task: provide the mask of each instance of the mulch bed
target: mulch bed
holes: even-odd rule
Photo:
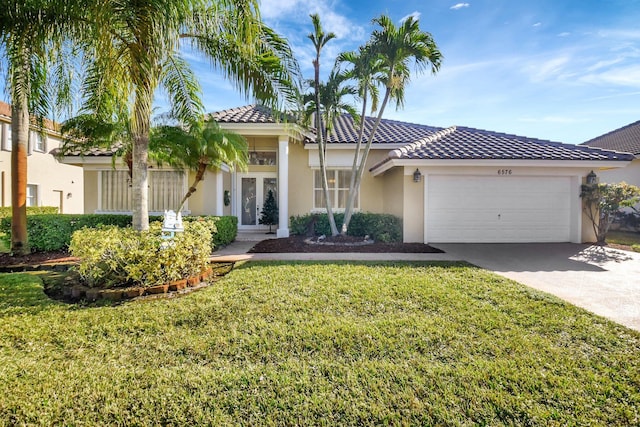
[[[305,237],[299,236],[293,236],[288,238],[270,239],[264,240],[255,245],[249,252],[252,253],[330,253],[334,252],[345,253],[351,253],[355,252],[360,253],[441,253],[444,251],[422,243],[389,243],[375,242],[368,244],[360,244],[364,239],[360,237],[345,236],[329,237],[322,242],[315,244],[305,243]]]
[[[21,256],[12,256],[7,253],[0,253],[0,267],[20,265],[44,265],[48,264],[73,262],[75,259],[66,251],[52,251],[50,252],[36,252]]]

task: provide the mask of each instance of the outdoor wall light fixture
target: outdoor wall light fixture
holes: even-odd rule
[[[413,181],[416,183],[420,182],[421,180],[422,175],[419,169],[416,169],[414,173],[413,174]]]
[[[588,185],[592,185],[597,184],[597,176],[594,172],[593,169],[586,177],[586,184]]]

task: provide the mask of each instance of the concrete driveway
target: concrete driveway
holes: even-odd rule
[[[464,260],[539,290],[550,293],[585,309],[636,330],[640,331],[640,253],[630,252],[595,246],[564,243],[562,244],[434,244],[452,257]]]

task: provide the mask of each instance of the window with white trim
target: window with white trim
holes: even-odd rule
[[[27,184],[26,189],[26,205],[27,207],[38,206],[38,186],[33,184]]]
[[[349,189],[351,174],[351,170],[327,170],[327,176],[328,188],[332,203],[332,208],[339,210],[345,209],[349,193]],[[322,185],[322,176],[320,170],[314,170],[314,210],[319,210],[326,209],[326,205]],[[359,193],[355,199],[353,209],[359,209]]]
[[[7,123],[4,123],[2,127],[3,128],[2,143],[2,150],[9,151],[13,150],[12,149],[12,131],[11,124]]]
[[[46,136],[36,131],[31,131],[29,136],[30,138],[29,144],[32,151],[45,152],[46,150]]]
[[[185,193],[185,171],[173,171],[155,170],[149,172],[148,177],[149,191],[148,189],[149,212],[163,212],[170,209],[176,209]],[[132,194],[131,181],[128,171],[110,170],[100,171],[101,176],[100,181],[101,191],[100,206],[99,210],[105,212],[132,212]]]

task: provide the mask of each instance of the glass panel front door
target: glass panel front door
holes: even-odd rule
[[[241,180],[241,225],[245,226],[257,224],[257,220],[256,185],[256,178],[244,177]]]
[[[240,183],[239,194],[240,198],[239,203],[239,218],[240,226],[247,228],[257,228],[264,203],[270,191],[272,191],[277,203],[278,198],[277,187],[277,178],[269,174],[258,174],[248,174],[240,176],[239,183]]]

